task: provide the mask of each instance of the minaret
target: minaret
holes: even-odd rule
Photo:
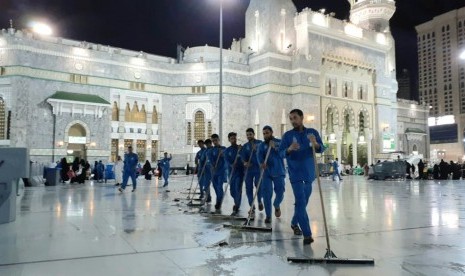
[[[394,0],[348,0],[351,5],[350,17],[350,21],[355,24],[364,29],[371,30],[379,32],[390,32],[389,23],[390,20],[396,11],[395,2]]]
[[[291,0],[251,0],[246,13],[246,40],[248,45],[249,51],[257,53],[269,52],[288,53],[295,49],[295,36],[294,19],[297,9]]]

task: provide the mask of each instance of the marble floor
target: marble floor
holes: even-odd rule
[[[316,182],[308,209],[315,241],[311,246],[303,246],[301,237],[295,237],[289,226],[293,210],[293,197],[291,187],[287,183],[281,218],[272,218],[273,233],[248,232],[223,228],[224,221],[207,218],[198,214],[198,209],[187,207],[184,200],[177,202],[173,199],[187,197],[184,193],[191,183],[191,176],[174,176],[168,188],[161,188],[157,180],[147,181],[139,178],[137,192],[120,194],[112,184],[87,182],[83,185],[63,185],[52,187],[33,187],[20,190],[16,222],[0,225],[0,275],[224,275],[465,275],[465,181],[368,181],[358,176],[345,177],[343,182],[333,182],[329,179],[322,179],[332,249],[339,258],[375,258],[375,266],[294,264],[287,262],[287,257],[323,257],[326,249],[320,204]],[[224,213],[230,214],[232,203],[228,195],[223,206]],[[263,226],[264,214],[258,213],[253,224]],[[246,215],[246,203],[243,202],[241,214]]]

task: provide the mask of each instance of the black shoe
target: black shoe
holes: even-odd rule
[[[278,219],[281,215],[281,212],[280,208],[275,208],[275,215]]]
[[[310,237],[304,237],[303,242],[304,245],[309,245],[314,242],[314,238],[313,240],[312,236],[308,236]]]
[[[234,209],[230,216],[237,216],[238,212],[235,210]]]
[[[169,186],[168,185],[168,183],[166,183],[162,186],[165,187]]]
[[[120,186],[120,183],[116,183],[115,186]]]
[[[123,193],[124,191],[125,190],[121,188],[117,189],[119,190],[119,192]]]
[[[203,199],[204,197],[204,195],[202,193],[199,197],[199,199]]]
[[[137,189],[133,189],[132,192],[135,192],[136,190]]]
[[[208,195],[207,198],[206,203],[211,203],[212,201],[212,199],[210,195]]]
[[[263,203],[260,202],[259,205],[259,211],[263,211],[264,207]]]
[[[271,224],[271,219],[272,218],[268,217],[265,219],[265,223],[269,224],[270,222]]]
[[[299,226],[297,225],[291,225],[292,230],[294,231],[294,235],[298,235],[299,236],[303,234]]]
[[[215,206],[215,210],[220,210],[221,209],[221,205],[219,204],[215,204],[214,208]]]

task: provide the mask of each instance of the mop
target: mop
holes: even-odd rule
[[[249,214],[247,219],[246,222],[242,225],[224,224],[223,226],[226,228],[231,228],[239,230],[259,231],[266,232],[271,232],[273,228],[269,227],[262,227],[250,226],[250,223],[252,219],[252,213],[254,205],[255,204],[252,204],[248,213]],[[265,169],[262,169],[260,175],[260,176],[256,190],[254,194],[254,197],[252,202],[255,202],[259,190],[263,179]],[[271,150],[271,146],[269,146],[266,155],[264,162],[266,165]]]
[[[232,220],[247,220],[247,218],[228,215],[217,214],[216,212],[213,212],[209,214],[205,214],[203,215],[212,219]],[[232,177],[234,173],[238,158],[240,155],[241,149],[239,149],[236,154],[230,175],[225,189],[223,197],[220,203],[220,205],[221,205],[226,195],[232,179]]]
[[[189,190],[189,194],[187,199],[189,199],[191,192],[192,192],[192,197],[188,203],[187,204],[188,206],[193,207],[200,207],[204,205],[205,204],[199,203],[195,204],[194,205],[193,200],[202,201],[202,199],[194,199],[193,196],[194,195],[196,190],[199,185],[201,179],[202,179],[205,169],[207,161],[205,161],[204,165],[203,165],[201,174],[200,175],[199,180],[196,185],[193,191],[193,193],[192,190]]]
[[[191,199],[190,197],[191,193],[191,191],[193,184],[194,178],[196,174],[193,174],[191,182],[190,187],[188,190],[189,192],[187,197],[186,200],[197,200],[193,198]],[[176,198],[172,201],[178,202],[181,201],[181,198]]]
[[[299,263],[312,263],[343,264],[353,264],[370,265],[374,265],[374,259],[347,259],[339,258],[335,255],[331,249],[328,230],[324,205],[322,192],[320,179],[319,170],[316,159],[316,152],[314,146],[312,145],[313,154],[314,158],[315,171],[317,178],[321,203],[325,232],[325,236],[327,245],[326,253],[323,258],[305,258],[289,257],[286,259],[290,262]]]
[[[192,203],[192,199],[187,205],[190,207],[201,207],[205,205],[205,201],[203,201],[203,199],[201,203]],[[216,168],[218,165],[220,158],[222,154],[221,150],[216,160],[214,168],[212,168],[212,176],[216,170]],[[207,159],[204,164],[204,167],[202,171],[201,176],[202,177],[204,172],[206,168]],[[211,179],[206,190],[208,191],[210,185]],[[205,200],[208,196],[209,195],[205,195]],[[197,185],[195,190],[194,191],[196,190],[198,185]]]

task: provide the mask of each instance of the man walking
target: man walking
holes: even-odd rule
[[[339,180],[342,180],[339,170],[339,165],[338,158],[336,158],[333,163],[332,165],[333,167],[333,171],[332,180],[335,181],[335,177],[337,176]]]
[[[137,185],[136,172],[138,161],[138,155],[134,153],[133,154],[133,150],[132,146],[128,146],[128,153],[124,154],[123,182],[119,190],[122,193],[125,189],[127,185],[129,177],[131,178],[133,187],[132,193],[136,190]]]
[[[228,139],[231,145],[225,151],[225,159],[228,164],[230,183],[230,193],[234,200],[233,212],[232,212],[231,216],[236,216],[238,212],[241,205],[242,193],[242,186],[244,175],[244,166],[240,158],[241,145],[237,145],[237,134],[233,132],[228,134]]]
[[[198,182],[200,186],[200,197],[202,199],[204,196],[202,188],[202,186],[200,185],[201,181],[201,177],[203,177],[203,175],[201,175],[204,168],[204,163],[200,160],[202,155],[203,155],[206,150],[205,145],[203,140],[198,140],[197,144],[200,149],[196,154],[195,159],[195,166],[196,164],[195,173],[196,173],[198,178]]]
[[[306,128],[303,124],[303,113],[300,109],[295,109],[290,112],[289,118],[293,126],[292,130],[286,132],[283,137],[279,148],[281,155],[287,159],[290,180],[295,198],[295,211],[291,223],[291,227],[294,231],[294,235],[304,235],[303,243],[306,245],[313,243],[312,233],[310,227],[309,219],[306,208],[312,191],[312,183],[315,178],[314,162],[316,162],[312,147],[320,154],[325,150],[318,131],[312,128]]]
[[[168,157],[168,153],[166,152],[164,153],[164,157],[161,161],[162,167],[162,171],[164,182],[163,188],[164,187],[168,186],[168,181],[170,173],[170,161],[172,160],[172,156],[171,153],[169,159]]]
[[[203,172],[200,172],[201,176],[200,183],[199,181],[201,192],[201,199],[203,194],[206,199],[206,203],[211,203],[210,184],[212,177],[212,166],[211,162],[208,158],[208,154],[209,152],[212,148],[212,142],[209,138],[205,140],[205,145],[206,147],[204,151],[200,157],[200,162],[204,168]]]
[[[285,177],[285,173],[284,160],[278,151],[281,141],[273,136],[273,129],[269,126],[265,126],[263,129],[263,136],[265,141],[258,146],[257,157],[261,167],[264,171],[263,178],[260,188],[263,194],[265,211],[266,216],[265,223],[271,223],[271,214],[272,210],[271,203],[273,192],[273,187],[274,185],[275,198],[273,205],[275,209],[275,216],[279,218],[281,215],[280,205],[284,199],[285,183],[284,181]],[[270,146],[271,148],[267,162],[265,163],[266,154]]]
[[[258,161],[257,156],[256,157],[258,147],[262,142],[262,141],[255,139],[255,134],[253,128],[249,128],[246,130],[246,134],[248,142],[243,146],[241,153],[241,158],[245,168],[246,173],[245,177],[246,193],[248,200],[249,206],[253,206],[254,186],[257,187],[260,174],[260,169]],[[263,197],[260,189],[257,194],[259,205],[259,210],[262,211],[264,207],[262,201]],[[252,212],[255,212],[255,205],[253,209],[252,207]]]
[[[220,144],[219,136],[216,134],[212,134],[211,139],[214,147],[207,152],[207,157],[211,163],[212,169],[212,182],[214,190],[216,195],[216,199],[215,210],[218,211],[220,210],[224,194],[223,185],[224,180],[225,176],[225,172],[226,166],[224,156],[224,152],[226,148]]]

